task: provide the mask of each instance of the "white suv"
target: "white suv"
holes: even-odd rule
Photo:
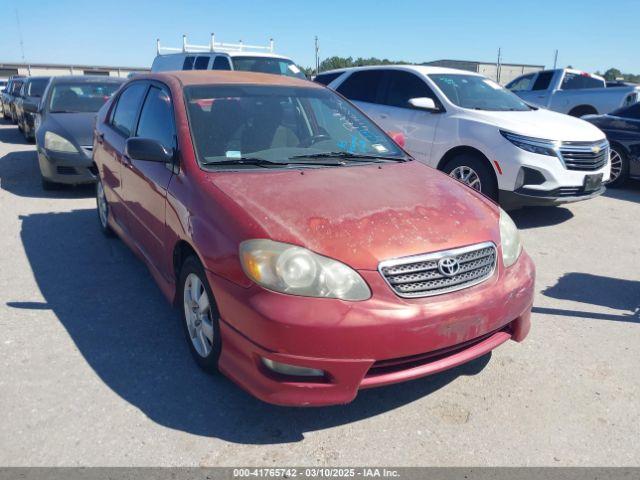
[[[551,205],[587,199],[601,194],[610,175],[609,146],[603,132],[585,121],[528,105],[516,96],[488,78],[472,72],[434,67],[397,65],[399,66],[361,67],[323,72],[315,78],[355,103],[388,132],[404,134],[406,150],[418,160],[439,169],[509,208],[527,205]]]

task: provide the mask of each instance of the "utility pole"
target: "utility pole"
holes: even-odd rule
[[[23,37],[22,34],[18,10],[16,7],[15,12],[19,37],[19,41],[21,53],[22,61],[24,63],[26,63],[24,49]],[[30,76],[30,66],[28,66],[29,74]]]
[[[501,49],[499,46],[498,51],[498,55],[496,67],[496,80],[499,84],[500,80],[501,60]]]
[[[553,69],[555,70],[557,65],[558,51],[556,48],[555,53],[554,60],[554,64]]]
[[[315,74],[318,75],[319,73],[320,60],[319,59],[319,45],[318,38],[319,37],[315,36]]]

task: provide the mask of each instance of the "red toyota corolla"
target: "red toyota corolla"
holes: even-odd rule
[[[535,271],[532,262],[521,246],[518,231],[508,215],[479,193],[412,159],[367,117],[339,95],[314,83],[288,77],[249,73],[209,71],[143,75],[129,81],[100,111],[96,124],[94,158],[99,174],[97,200],[100,223],[106,235],[115,232],[144,260],[166,297],[181,308],[186,337],[196,362],[207,371],[219,370],[239,385],[264,401],[285,405],[328,405],[352,401],[360,389],[409,380],[442,371],[483,355],[509,339],[520,341],[529,333]]]

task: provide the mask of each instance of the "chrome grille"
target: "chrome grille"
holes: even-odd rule
[[[491,241],[467,247],[389,260],[381,262],[378,269],[382,276],[397,295],[407,298],[421,297],[437,295],[467,288],[482,282],[490,277],[495,270],[497,257],[497,249]],[[439,267],[439,261],[447,258],[452,258],[456,260],[459,268],[453,275],[445,275]]]
[[[560,145],[559,154],[567,169],[572,170],[591,171],[598,170],[606,164],[609,158],[609,145],[607,141],[594,143],[588,142],[564,142]]]

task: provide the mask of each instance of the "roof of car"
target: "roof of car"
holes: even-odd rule
[[[386,69],[405,70],[412,70],[426,75],[431,74],[447,73],[452,74],[465,74],[482,76],[478,73],[466,70],[432,66],[404,64],[396,64],[394,65],[378,65],[344,68],[320,72],[320,74],[337,73],[342,72],[364,70]]]
[[[240,71],[204,70],[192,70],[190,71],[172,71],[143,74],[135,77],[135,80],[148,79],[166,80],[170,78],[179,81],[183,86],[198,85],[227,84],[250,84],[284,86],[315,88],[325,88],[316,83],[303,79],[281,75]]]
[[[82,83],[85,82],[87,83],[99,81],[104,82],[122,83],[127,79],[119,77],[114,77],[102,75],[68,75],[64,76],[51,76],[51,83],[57,83],[70,81]]]

